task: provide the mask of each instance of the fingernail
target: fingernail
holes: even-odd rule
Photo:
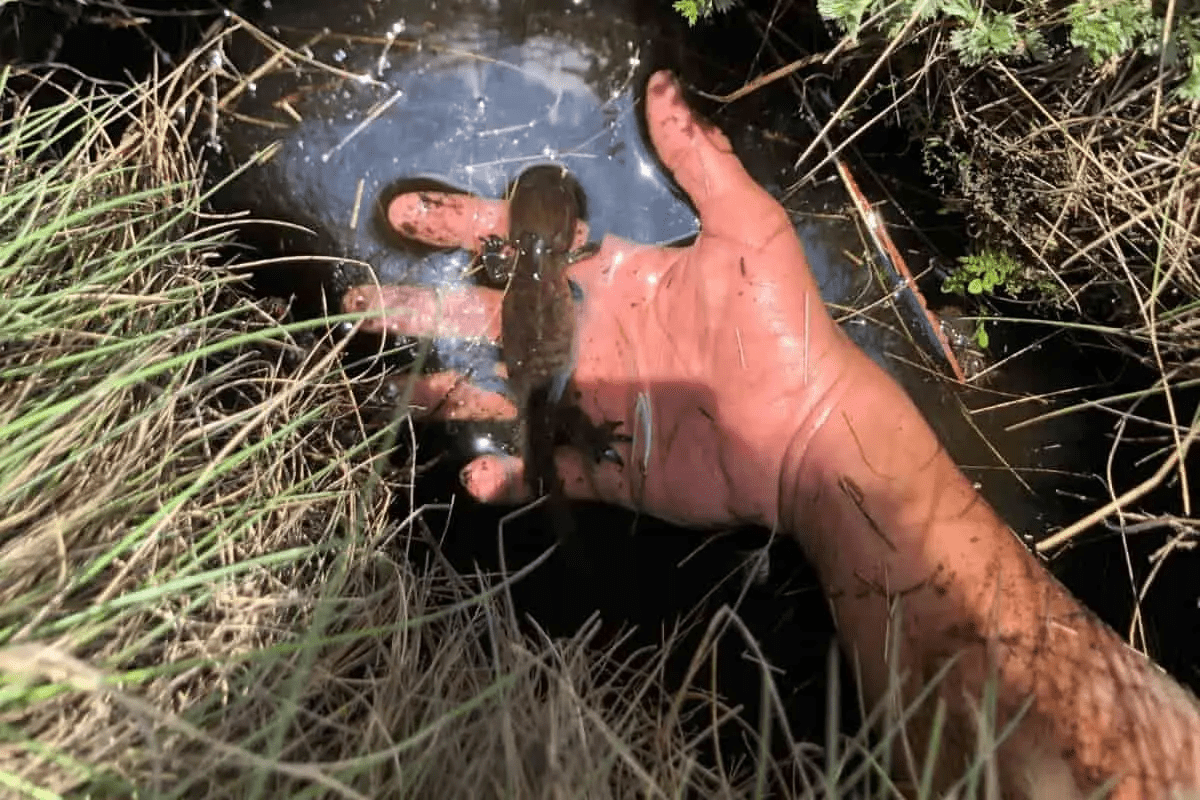
[[[648,84],[648,90],[655,95],[661,95],[669,91],[677,88],[677,82],[673,73],[668,70],[662,70],[652,75]]]

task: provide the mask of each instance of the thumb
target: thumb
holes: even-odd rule
[[[735,154],[729,141],[719,129],[699,119],[684,101],[681,88],[669,71],[659,71],[652,75],[647,85],[645,110],[650,137],[660,158],[692,201],[699,214],[704,233],[730,233],[736,240],[746,238],[745,228],[748,221],[768,220],[767,228],[773,228],[784,211],[760,185],[753,180]]]

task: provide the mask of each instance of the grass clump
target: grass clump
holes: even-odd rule
[[[223,739],[265,710],[285,652],[267,659],[273,648],[289,643],[293,653],[315,600],[281,588],[319,586],[334,545],[371,520],[382,525],[378,508],[362,507],[354,490],[366,473],[342,457],[370,450],[364,436],[349,448],[334,445],[331,422],[345,420],[350,396],[332,348],[311,341],[304,324],[284,325],[241,291],[243,277],[226,267],[231,223],[204,214],[199,164],[185,141],[195,118],[194,62],[160,81],[116,91],[64,73],[3,73],[0,90],[6,113],[0,128],[0,437],[0,777],[5,786],[45,797],[86,788],[121,794],[137,787],[213,781],[204,771],[183,779],[181,766],[248,761],[250,750],[193,748]],[[192,754],[174,764],[171,753]]]
[[[972,24],[990,28],[977,49],[966,48],[965,16],[946,11],[951,0],[929,0],[939,12],[930,16],[927,6],[911,6],[900,27],[899,6],[873,6],[856,33],[857,18],[835,17],[834,26],[855,42],[855,60],[843,65],[853,74],[877,74],[885,67],[895,79],[860,103],[879,118],[899,121],[922,153],[927,174],[939,191],[944,206],[965,213],[971,254],[950,274],[947,289],[965,288],[969,297],[997,293],[1022,301],[1027,313],[1102,336],[1112,350],[1147,367],[1146,383],[1094,401],[1116,413],[1132,412],[1167,432],[1138,439],[1119,426],[1111,441],[1112,462],[1163,465],[1151,475],[1115,476],[1097,504],[1117,521],[1130,512],[1144,519],[1164,512],[1138,504],[1148,486],[1169,486],[1175,498],[1164,513],[1187,520],[1193,538],[1195,528],[1188,454],[1200,431],[1190,392],[1200,374],[1200,203],[1200,38],[1200,12],[1193,6],[1154,6],[1117,1],[979,4]],[[1094,513],[1050,539],[1057,547],[1099,519]],[[854,92],[839,107],[851,108]]]
[[[1200,14],[1184,7],[1167,18],[1163,9],[1130,2],[1017,3],[999,6],[954,0],[928,0],[899,5],[823,3],[820,12],[861,49],[888,59],[899,77],[897,115],[923,147],[927,171],[939,184],[948,204],[967,212],[976,254],[999,254],[1023,267],[1003,270],[991,255],[968,256],[949,281],[956,286],[960,276],[1031,299],[1053,313],[1064,310],[1120,331],[1120,338],[1141,342],[1148,363],[1152,337],[1171,364],[1190,364],[1199,350],[1193,299],[1200,296],[1200,226],[1188,197],[1200,195],[1200,162],[1195,131],[1200,120],[1200,39]]]
[[[374,386],[341,371],[340,344],[323,334],[340,318],[296,320],[247,292],[234,220],[207,213],[201,160],[189,142],[208,131],[220,38],[194,53],[173,73],[124,88],[95,84],[67,71],[6,71],[0,83],[0,331],[0,795],[27,797],[530,797],[549,789],[570,796],[666,795],[690,789],[713,797],[748,779],[744,767],[728,774],[698,768],[680,728],[655,721],[658,653],[626,661],[590,644],[594,627],[565,642],[520,631],[502,589],[517,576],[459,575],[436,557],[416,558],[414,542],[437,552],[420,508],[406,507],[412,472],[390,466],[388,441],[402,418],[382,426],[366,404]]]

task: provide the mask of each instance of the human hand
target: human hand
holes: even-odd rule
[[[650,77],[645,111],[654,148],[699,212],[702,230],[692,245],[680,248],[640,245],[608,236],[594,255],[571,266],[570,273],[585,294],[578,326],[578,361],[574,379],[580,407],[595,421],[620,420],[635,442],[615,445],[624,463],[591,464],[586,455],[560,448],[558,466],[569,497],[610,501],[683,524],[709,527],[743,521],[771,526],[778,522],[780,477],[828,415],[834,387],[843,383],[854,346],[841,334],[826,311],[792,225],[784,209],[750,178],[721,132],[698,121],[684,103],[678,85],[667,72]],[[435,300],[428,291],[412,287],[359,286],[348,291],[342,302],[347,311],[384,310],[363,327],[405,335],[498,335],[501,292],[471,287]],[[405,235],[441,246],[459,246],[478,251],[486,237],[507,232],[507,213],[504,202],[463,195],[421,193],[396,196],[388,210],[389,222]],[[448,373],[421,376],[414,388],[413,403],[447,419],[510,419],[517,414],[510,401]],[[517,460],[486,454],[463,469],[462,483],[473,496],[488,503],[527,499]]]

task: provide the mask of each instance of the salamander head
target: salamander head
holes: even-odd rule
[[[566,254],[573,242],[576,222],[584,215],[584,196],[581,188],[570,172],[560,165],[540,164],[524,170],[514,182],[510,196],[510,239],[517,241],[531,235],[539,239],[552,251]]]

